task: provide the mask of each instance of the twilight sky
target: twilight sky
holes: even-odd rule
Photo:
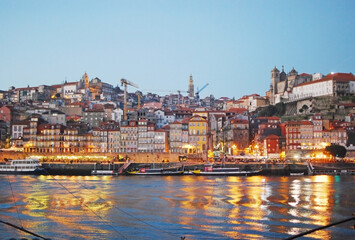
[[[294,67],[300,73],[355,72],[355,1],[347,0],[304,0],[261,0],[241,1],[213,0],[161,0],[92,1],[88,0],[78,1],[0,0],[0,90],[6,90],[11,86],[19,87],[60,84],[66,81],[78,81],[84,73],[88,73],[90,79],[96,77],[116,87],[122,77],[137,84],[143,92],[151,91],[162,95],[170,93],[166,90],[187,90],[189,75],[193,74],[195,89],[209,83],[208,87],[201,92],[201,98],[211,94],[218,98],[223,96],[238,98],[248,94],[258,93],[263,96],[269,88],[271,70],[275,65],[281,70],[283,64],[287,73]],[[129,93],[137,90],[129,87]]]

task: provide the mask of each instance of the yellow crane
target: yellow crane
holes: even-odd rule
[[[138,85],[134,84],[134,83],[127,80],[123,78],[121,80],[121,86],[124,86],[124,119],[126,122],[127,118],[127,85],[134,86],[132,87],[139,88]]]

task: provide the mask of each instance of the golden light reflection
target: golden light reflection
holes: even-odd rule
[[[93,194],[92,190],[77,181],[90,180],[97,180],[100,178],[102,184],[111,180],[109,178],[94,176],[38,176],[39,181],[45,181],[48,188],[57,187],[59,183],[63,188],[56,195],[50,194],[39,184],[31,184],[31,181],[35,181],[35,178],[28,176],[24,176],[23,178],[27,184],[31,185],[27,192],[22,193],[24,204],[23,214],[33,217],[44,217],[59,225],[64,225],[69,229],[87,231],[93,231],[105,233],[108,231],[79,223],[81,218],[85,216],[85,221],[91,218],[93,222],[98,220],[96,214],[104,218],[110,213],[114,205],[113,201],[107,199],[107,191],[103,191],[97,190],[98,186],[95,186],[95,191],[98,191],[97,194]],[[24,226],[30,229],[34,229],[38,228],[36,221],[24,221]],[[77,222],[73,225],[73,219],[66,217],[68,214],[75,217]],[[42,229],[45,231],[50,231],[50,229]],[[76,182],[79,184],[72,184]]]

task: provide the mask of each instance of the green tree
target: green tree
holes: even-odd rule
[[[326,147],[325,150],[327,152],[333,156],[333,158],[337,157],[344,158],[346,155],[347,150],[346,149],[344,146],[336,145],[337,144],[333,144],[331,145]]]

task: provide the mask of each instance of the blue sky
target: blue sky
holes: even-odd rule
[[[256,1],[206,1],[189,0],[163,1],[136,0],[118,1],[34,1],[0,0],[0,72],[1,76],[0,89],[6,90],[11,86],[19,87],[58,84],[66,81],[78,81],[86,70],[90,78],[98,77],[104,81],[116,86],[123,77],[139,85],[141,91],[154,90],[161,95],[167,90],[187,90],[189,75],[193,74],[195,89],[209,83],[208,87],[201,92],[202,97],[212,94],[216,97],[222,96],[239,98],[243,95],[257,93],[263,96],[270,86],[270,71],[275,65],[280,69],[283,64],[287,72],[294,67],[300,73],[355,72],[355,1],[317,1],[313,0],[281,1],[268,0]],[[128,91],[136,91],[132,87]]]

